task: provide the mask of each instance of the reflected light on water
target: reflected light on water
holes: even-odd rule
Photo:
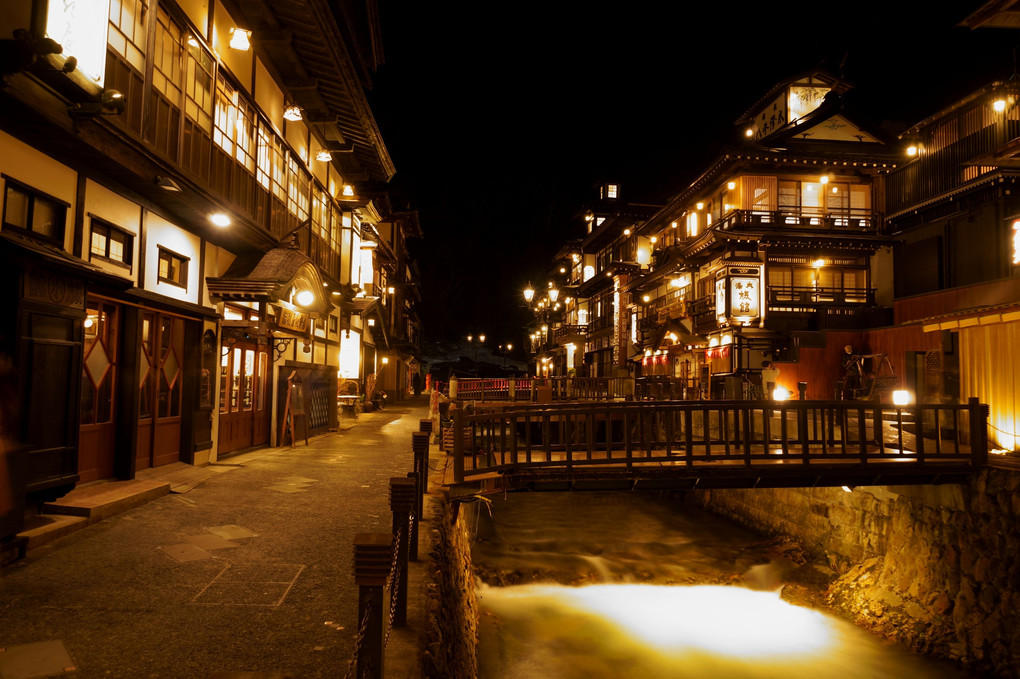
[[[603,584],[578,587],[564,587],[552,585],[530,585],[498,589],[484,588],[480,591],[484,605],[498,610],[501,606],[492,598],[540,598],[548,605],[569,607],[580,613],[598,616],[624,633],[662,653],[700,651],[747,659],[787,655],[802,656],[825,652],[832,642],[833,633],[830,619],[818,611],[792,605],[779,598],[778,592],[755,591],[733,586],[676,586]]]

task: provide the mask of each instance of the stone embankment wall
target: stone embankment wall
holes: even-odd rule
[[[427,599],[424,664],[424,676],[428,679],[474,679],[477,675],[476,643],[477,637],[478,606],[475,591],[475,581],[471,561],[471,527],[467,517],[471,512],[458,511],[463,505],[450,502],[446,493],[428,497],[428,524],[432,531],[429,543],[429,570],[426,583]]]
[[[840,489],[772,489],[695,491],[689,497],[697,504],[764,534],[790,536],[801,542],[804,549],[825,560],[839,576],[830,586],[826,597],[833,610],[882,635],[899,640],[916,651],[948,659],[988,676],[1020,678],[1020,472],[990,469],[975,475],[969,485],[857,487],[850,494]]]

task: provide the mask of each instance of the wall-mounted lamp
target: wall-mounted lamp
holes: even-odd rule
[[[355,192],[353,186],[348,184],[344,184],[342,191],[342,196],[347,197],[355,197]]]
[[[230,48],[241,51],[248,51],[250,48],[250,38],[251,32],[247,30],[234,27],[230,29],[231,36],[229,44]]]
[[[296,105],[293,105],[286,107],[286,108],[283,114],[284,119],[290,121],[301,121],[303,117],[300,107]]]
[[[296,296],[296,302],[300,305],[305,307],[309,306],[314,302],[315,298],[314,294],[311,290],[304,289],[299,292]]]
[[[530,282],[527,287],[524,289],[523,294],[526,301],[529,305],[531,303],[534,297],[535,291],[532,287]]]
[[[223,228],[231,225],[231,218],[227,214],[220,212],[209,215],[209,219],[212,224],[218,227]]]
[[[907,147],[906,152],[907,156],[912,157],[917,156],[918,152],[918,147],[915,145],[911,145]]]
[[[155,182],[157,186],[164,190],[172,192],[181,192],[182,190],[180,186],[171,178],[162,176],[157,176]]]
[[[317,152],[316,156],[316,160],[322,162],[330,162],[332,159],[332,154],[328,150],[322,149]]]

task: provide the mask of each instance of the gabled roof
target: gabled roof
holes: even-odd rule
[[[315,297],[314,303],[305,307],[306,311],[321,317],[327,315],[334,305],[324,294],[324,286],[317,268],[308,257],[298,250],[287,247],[277,247],[261,255],[244,255],[236,258],[222,277],[207,277],[206,282],[209,295],[215,299],[229,299],[255,301],[275,302],[285,297],[291,285],[303,280]]]
[[[841,94],[852,88],[851,84],[823,69],[815,68],[790,77],[777,83],[767,93],[761,97],[743,114],[735,121],[735,125],[744,125],[754,120],[761,110],[787,89],[790,85],[802,83],[806,84],[816,81],[820,85],[829,86],[836,94]]]

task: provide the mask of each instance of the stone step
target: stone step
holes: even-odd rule
[[[42,545],[75,531],[88,525],[89,521],[87,517],[81,516],[50,514],[43,514],[26,518],[26,524],[24,530],[18,534],[18,538],[26,538],[27,549],[36,549]]]
[[[43,514],[55,514],[85,517],[90,524],[148,502],[169,493],[172,484],[164,480],[135,479],[135,480],[103,482],[76,488],[60,499],[43,505]]]

